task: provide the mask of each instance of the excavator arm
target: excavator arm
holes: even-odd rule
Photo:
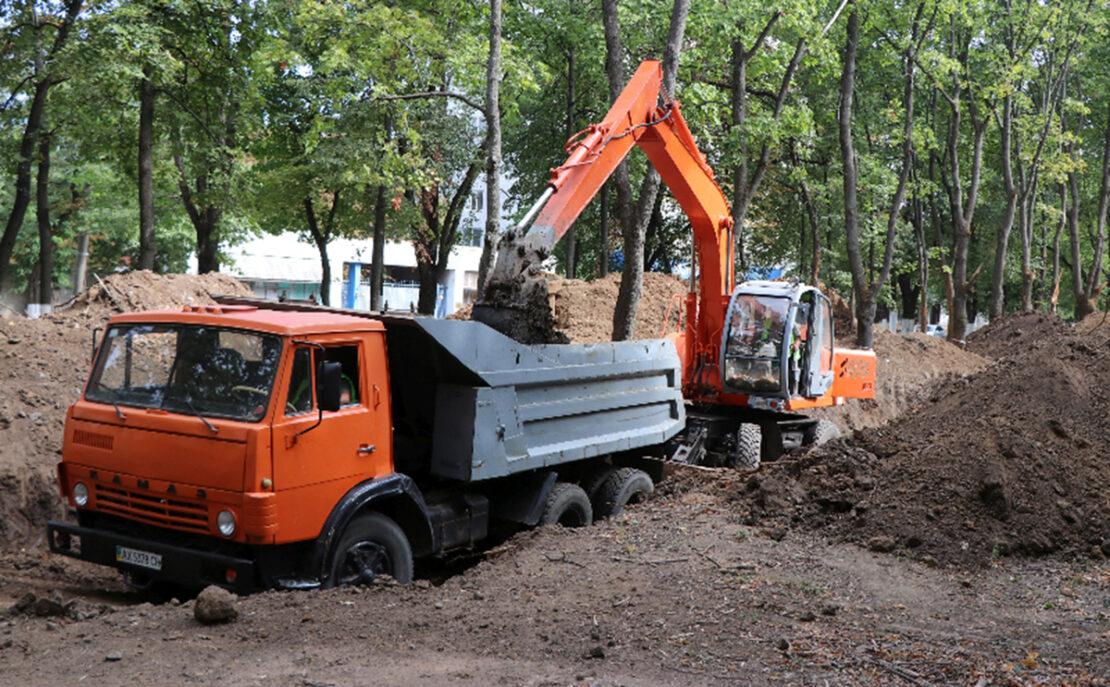
[[[503,236],[498,245],[497,259],[481,300],[471,316],[529,344],[556,341],[544,281],[538,277],[540,265],[634,145],[641,147],[691,222],[697,255],[700,283],[700,304],[687,329],[688,343],[701,342],[693,348],[709,347],[715,350],[702,352],[713,356],[722,331],[724,306],[733,287],[732,222],[727,201],[681,115],[680,103],[672,100],[658,106],[663,71],[658,61],[649,60],[642,63],[602,121],[590,127],[567,143],[568,160],[553,171],[544,194],[519,224]]]

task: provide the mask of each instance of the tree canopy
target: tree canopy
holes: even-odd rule
[[[773,268],[804,281],[819,280],[852,299],[863,344],[875,319],[891,312],[924,325],[943,311],[951,315],[950,337],[960,338],[973,317],[1037,308],[1079,318],[1106,305],[1110,158],[1110,13],[1102,1],[964,3],[953,0],[787,0],[771,7],[751,0],[701,0],[688,4],[603,0],[412,0],[355,4],[329,0],[16,0],[0,8],[0,211],[0,287],[48,302],[54,287],[69,286],[78,254],[88,252],[91,269],[110,270],[122,261],[163,271],[181,271],[190,252],[202,271],[221,269],[226,249],[253,232],[296,232],[318,249],[326,273],[328,241],[336,237],[384,237],[411,242],[422,282],[424,311],[463,232],[461,208],[487,168],[512,181],[504,214],[517,217],[538,197],[567,140],[606,112],[614,73],[629,75],[641,59],[676,55],[673,93],[734,208],[738,270],[757,275]],[[614,269],[684,270],[692,240],[678,207],[664,190],[635,213],[620,210],[651,185],[646,157],[635,152],[628,161],[628,192],[612,186],[588,207],[557,252],[558,270],[586,279]],[[491,93],[496,95],[496,136],[487,135]],[[634,221],[642,235],[636,248],[626,226]],[[676,6],[683,11],[684,30],[675,30]],[[606,33],[605,10],[619,19]]]

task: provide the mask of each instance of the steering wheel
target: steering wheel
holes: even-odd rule
[[[263,397],[267,395],[267,391],[254,387],[243,385],[236,385],[231,388],[231,393],[246,393],[255,394]]]

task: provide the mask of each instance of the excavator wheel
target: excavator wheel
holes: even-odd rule
[[[812,445],[821,445],[841,437],[841,433],[838,427],[833,423],[827,420],[819,420],[812,430]]]
[[[591,524],[593,520],[593,513],[590,501],[584,490],[576,484],[561,482],[555,485],[547,499],[539,523],[541,525],[548,525],[559,524],[565,527],[585,527]]]
[[[729,456],[728,467],[749,468],[755,468],[759,466],[761,461],[761,445],[762,437],[759,425],[750,423],[742,423],[736,435],[736,449]]]
[[[649,497],[654,491],[654,485],[648,474],[641,470],[635,468],[625,467],[613,471],[600,486],[593,500],[595,518],[599,519],[617,516],[622,512],[625,506],[631,503],[637,503]]]

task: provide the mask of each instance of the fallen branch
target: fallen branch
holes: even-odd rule
[[[932,684],[921,679],[919,675],[913,671],[880,659],[869,657],[867,660],[879,667],[884,669],[901,678],[919,687],[933,687]]]
[[[561,562],[571,564],[581,568],[586,568],[586,565],[572,560],[568,558],[564,551],[561,558],[554,558],[545,552],[543,555],[548,560],[552,562]]]
[[[119,302],[113,292],[103,280],[99,276],[94,273],[93,275],[101,287],[102,291],[106,293],[113,306],[114,306],[121,311],[125,311],[125,309]]]
[[[704,558],[714,564],[718,569],[722,569],[724,566],[720,562],[713,558],[708,555],[708,551],[712,548],[712,544],[703,551],[698,551],[697,549],[693,549],[698,555]]]
[[[664,564],[684,562],[688,561],[689,557],[684,557],[656,560],[643,560],[620,556],[612,556],[611,560],[616,561],[655,566]]]

